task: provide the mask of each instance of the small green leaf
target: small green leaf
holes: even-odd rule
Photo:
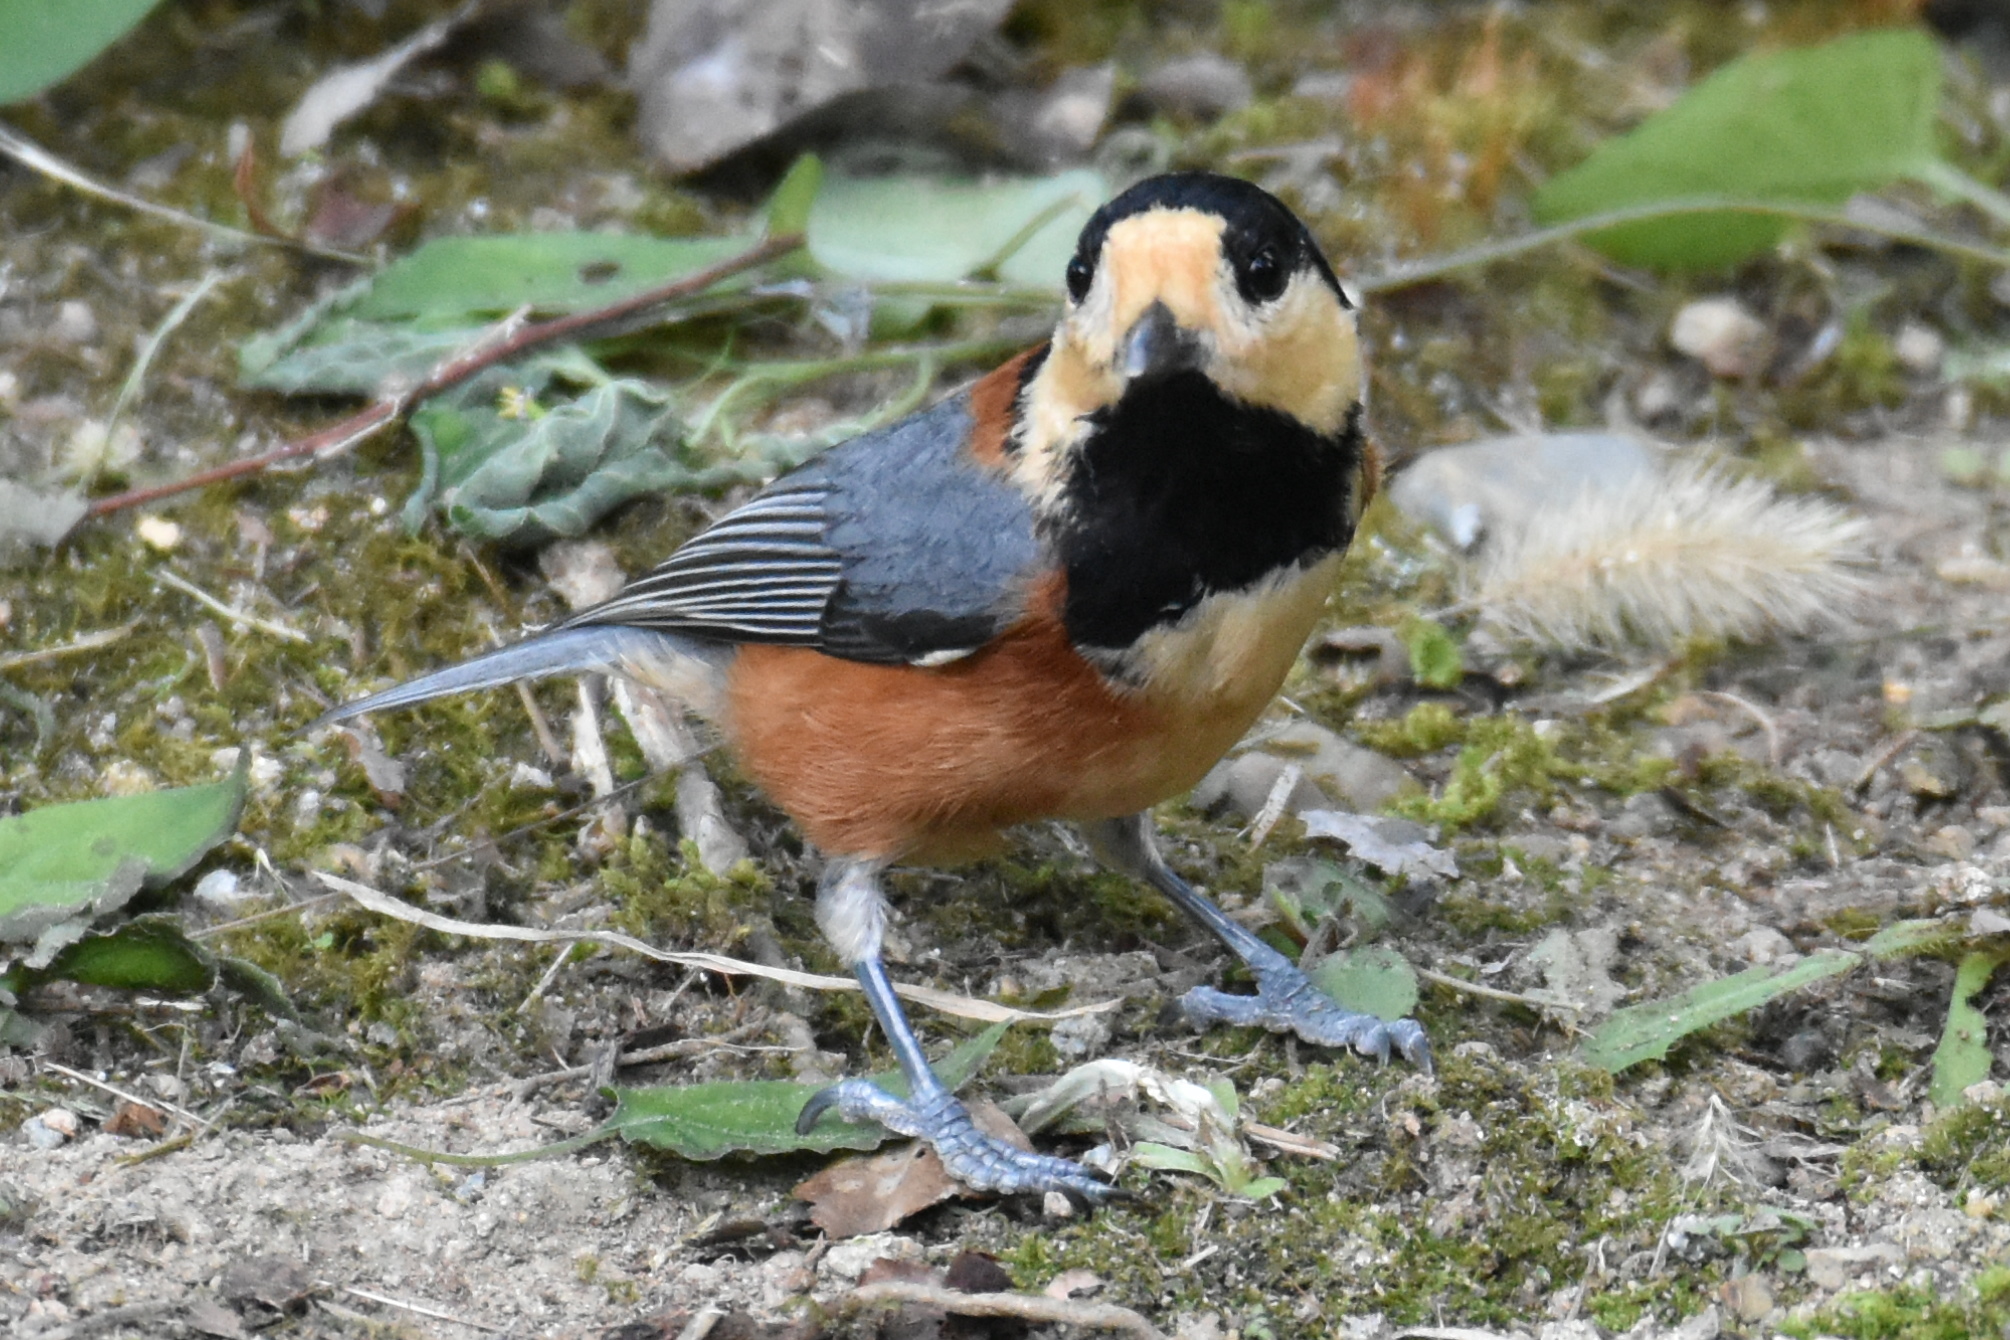
[[[91,920],[123,905],[142,887],[161,885],[181,875],[234,830],[246,795],[246,775],[242,766],[231,778],[212,784],[48,806],[0,820],[0,944],[40,941],[30,966],[43,967],[60,944],[76,939]],[[50,938],[63,925],[72,930]]]
[[[1237,1194],[1249,1200],[1262,1200],[1285,1190],[1289,1184],[1283,1178],[1272,1176],[1257,1179],[1248,1183],[1237,1189]]]
[[[1941,56],[1931,37],[1916,27],[1857,33],[1814,47],[1746,55],[1722,68],[1631,132],[1601,145],[1582,163],[1550,180],[1534,197],[1534,213],[1540,223],[1561,223],[1627,207],[1707,197],[1837,207],[1859,192],[1877,190],[1899,179],[1934,176],[1939,160],[1933,134],[1941,87]],[[1624,263],[1680,269],[1728,267],[1777,243],[1789,224],[1780,218],[1748,213],[1711,211],[1629,223],[1591,233],[1586,241]]]
[[[1131,1150],[1132,1160],[1139,1165],[1149,1169],[1186,1172],[1201,1176],[1220,1185],[1222,1180],[1221,1173],[1212,1160],[1202,1153],[1180,1149],[1160,1143],[1147,1141],[1135,1144]]]
[[[833,273],[852,280],[951,283],[991,268],[1004,283],[1059,290],[1077,237],[1092,212],[1109,196],[1109,184],[1094,171],[1076,170],[1044,178],[1020,178],[983,182],[951,182],[935,176],[905,175],[859,178],[828,174],[809,212],[807,234],[812,259]]]
[[[1648,1059],[1660,1059],[1681,1038],[1813,983],[1848,971],[1863,962],[1863,954],[1840,950],[1824,950],[1783,969],[1760,966],[1697,987],[1666,1000],[1632,1006],[1617,1012],[1591,1032],[1579,1051],[1584,1064],[1615,1072]]]
[[[1371,944],[1346,949],[1321,961],[1309,974],[1314,984],[1344,1008],[1369,1014],[1387,1022],[1409,1017],[1420,997],[1416,971],[1401,954],[1388,946]]]
[[[747,1081],[636,1089],[610,1089],[619,1106],[604,1129],[620,1133],[625,1140],[665,1150],[691,1160],[711,1160],[735,1153],[767,1154],[873,1148],[888,1138],[886,1130],[870,1123],[848,1123],[826,1115],[807,1136],[795,1133],[796,1117],[819,1086],[788,1081]],[[970,1080],[1004,1035],[1007,1025],[997,1023],[959,1046],[935,1066],[937,1076],[953,1090]],[[897,1096],[907,1092],[898,1075],[880,1075],[873,1080]]]
[[[1944,1110],[1960,1104],[1965,1090],[1989,1077],[1994,1057],[1987,1040],[1987,1019],[1972,1003],[1998,969],[2010,960],[2010,951],[1988,950],[1966,953],[1958,964],[1943,1032],[1933,1058],[1933,1071],[1929,1095],[1936,1106]]]
[[[46,975],[94,986],[180,995],[200,994],[216,983],[216,959],[188,938],[178,923],[167,917],[141,917],[109,933],[90,935],[64,948],[50,964]]]
[[[505,401],[545,395],[549,369],[523,367],[491,370],[453,393],[431,400],[410,417],[425,462],[421,482],[404,508],[407,525],[416,528],[429,508],[438,507],[454,530],[479,538],[528,542],[581,534],[612,509],[635,497],[675,489],[703,489],[756,480],[774,473],[776,462],[757,458],[701,463],[689,459],[682,448],[679,418],[667,392],[635,379],[606,379],[572,399],[547,404],[534,414],[507,410]]]
[[[140,22],[159,0],[0,0],[0,105],[27,99],[58,83],[80,69]]]
[[[820,159],[811,153],[798,157],[770,197],[766,210],[766,234],[772,238],[802,233],[807,230],[811,212],[823,182],[824,170]]]
[[[1960,933],[1958,928],[1934,919],[1923,918],[1897,922],[1882,929],[1858,947],[1860,952],[1873,959],[1897,958],[1935,949],[1955,938]]]

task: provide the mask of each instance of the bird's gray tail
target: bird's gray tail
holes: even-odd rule
[[[367,712],[402,707],[438,697],[503,686],[514,682],[565,673],[613,671],[683,658],[711,661],[723,650],[678,635],[619,625],[587,625],[554,630],[496,649],[329,710],[305,728],[308,733]]]

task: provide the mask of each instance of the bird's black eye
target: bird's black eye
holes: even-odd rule
[[[1283,261],[1273,247],[1265,246],[1252,253],[1242,262],[1237,273],[1238,286],[1244,297],[1253,302],[1270,302],[1281,296],[1287,287],[1290,275]]]
[[[1094,277],[1094,266],[1091,260],[1081,255],[1076,255],[1068,264],[1065,275],[1065,283],[1071,300],[1078,303],[1082,301],[1088,292]]]

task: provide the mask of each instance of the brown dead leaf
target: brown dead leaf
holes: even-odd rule
[[[963,1189],[950,1177],[933,1150],[919,1143],[910,1143],[878,1154],[839,1161],[795,1187],[793,1195],[811,1204],[811,1220],[833,1240],[857,1236],[889,1229],[922,1210],[955,1196]],[[977,1128],[1018,1148],[1031,1149],[1030,1143],[1006,1115],[993,1104],[979,1100],[969,1104]]]
[[[119,1136],[136,1137],[158,1136],[164,1133],[166,1126],[165,1116],[159,1109],[127,1100],[120,1100],[111,1115],[105,1122],[103,1128],[107,1133]]]

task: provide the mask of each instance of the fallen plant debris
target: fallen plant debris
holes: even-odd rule
[[[718,954],[665,951],[615,931],[544,929],[530,927],[473,923],[428,912],[366,886],[320,870],[314,878],[374,912],[437,931],[481,939],[510,940],[531,943],[605,943],[658,961],[729,975],[745,975],[821,991],[856,992],[859,988],[855,980],[765,965]],[[1105,1001],[1050,1011],[1025,1010],[904,983],[895,988],[902,997],[949,1015],[995,1024],[1056,1021],[1114,1010],[1119,1002]]]
[[[942,990],[1035,1011],[1127,996],[1123,1007],[1006,1037],[987,1064],[988,1091],[1022,1098],[1087,1058],[1233,1082],[1239,1135],[1288,1186],[1269,1201],[1236,1201],[1203,1175],[1128,1174],[1150,1201],[1072,1220],[945,1202],[881,1233],[829,1244],[775,1207],[812,1167],[802,1155],[703,1164],[610,1143],[543,1163],[424,1167],[331,1134],[357,1128],[414,1148],[523,1150],[593,1129],[598,1083],[804,1083],[886,1064],[852,997],[558,944],[483,942],[311,898],[300,873],[324,867],[468,923],[549,925],[816,969],[805,910],[702,877],[679,800],[608,711],[601,763],[627,817],[618,837],[581,832],[590,784],[531,723],[565,719],[569,690],[429,718],[427,743],[384,721],[384,754],[410,769],[396,813],[342,740],[289,733],[360,683],[354,667],[453,657],[564,611],[522,556],[457,538],[448,483],[399,444],[162,500],[138,526],[70,526],[64,502],[182,477],[294,438],[329,402],[246,390],[228,354],[278,332],[344,272],[188,225],[232,207],[230,175],[321,73],[380,53],[451,7],[159,8],[99,64],[8,113],[44,166],[0,174],[0,474],[25,500],[0,528],[65,540],[16,547],[0,579],[0,814],[21,815],[125,787],[202,784],[236,745],[257,770],[239,831],[147,906],[197,945],[274,971],[300,1021],[249,995],[41,983],[24,1002],[56,1071],[0,1048],[0,1213],[20,1261],[0,1278],[0,1329],[31,1335],[282,1326],[316,1338],[366,1328],[780,1337],[817,1331],[933,1335],[986,1324],[923,1306],[839,1312],[871,1260],[893,1256],[933,1275],[962,1246],[998,1253],[1014,1292],[1071,1294],[1071,1276],[1181,1340],[1329,1333],[1600,1336],[1997,1334],[2005,1320],[2004,914],[2010,907],[2004,664],[2000,201],[1931,183],[1931,156],[1994,190],[2007,138],[1986,46],[1944,47],[1891,6],[1429,8],[1393,18],[1371,9],[1060,7],[1027,0],[953,77],[990,100],[1083,84],[1108,128],[1050,166],[1121,186],[1141,162],[1226,166],[1287,198],[1366,298],[1375,433],[1396,456],[1504,431],[1530,442],[1601,424],[1651,429],[1650,465],[1701,459],[1860,519],[1872,586],[1847,623],[1679,640],[1526,641],[1469,602],[1488,517],[1447,556],[1379,506],[1337,591],[1336,625],[1377,628],[1305,663],[1229,789],[1159,815],[1170,858],[1276,949],[1418,989],[1442,1062],[1430,1087],[1236,1034],[1197,1038],[1152,1008],[1215,970],[1210,956],[1045,832],[952,880],[896,876],[909,972]],[[665,433],[700,482],[629,502],[592,524],[628,570],[757,478],[1024,342],[1058,295],[1007,279],[810,275],[816,244],[675,307],[693,319],[607,340],[456,398],[445,429],[525,427],[618,381],[673,388]],[[323,192],[397,213],[392,254],[446,260],[436,241],[551,236],[549,278],[594,307],[626,276],[562,262],[586,234],[745,246],[786,149],[740,159],[735,182],[676,183],[632,168],[633,113],[617,90],[561,87],[523,57],[459,41],[408,67],[393,95],[257,183],[269,220],[312,220]],[[491,306],[375,319],[315,370],[374,397],[401,328],[463,331],[403,368],[408,385],[525,305],[498,290]],[[903,145],[860,152],[837,131],[825,209],[867,168],[899,167],[914,236],[980,165]],[[1389,805],[1460,874],[1395,878],[1297,820],[1320,808],[1383,818]],[[729,768],[712,767],[718,809],[778,891],[806,878],[802,858]],[[1730,272],[1619,264],[1597,248],[1632,236],[1669,254],[1771,234]],[[1615,173],[1565,221],[1502,237],[1551,185],[1602,159]],[[1664,119],[1745,54],[1746,100],[1711,133]],[[1679,312],[1730,297],[1745,320],[1699,362],[1669,338]],[[1580,1043],[1631,1008],[1631,1045],[1668,1049],[1615,1070],[1581,1064]],[[793,1225],[726,1251],[690,1245],[707,1216]],[[303,1281],[282,1312],[238,1295],[237,1263]],[[1682,176],[1777,159],[1783,142],[1803,185]],[[634,43],[571,5],[562,18],[613,67]],[[162,1137],[109,1133],[128,1101],[167,1116]],[[1944,933],[1904,952],[1870,954],[1884,932],[1928,920]],[[1821,44],[1875,23],[1868,74]],[[466,493],[468,524],[543,501],[500,502]],[[956,235],[964,264],[1012,227]],[[1569,486],[1533,490],[1539,531]],[[215,275],[172,341],[153,337]],[[847,247],[888,228],[862,208]]]

